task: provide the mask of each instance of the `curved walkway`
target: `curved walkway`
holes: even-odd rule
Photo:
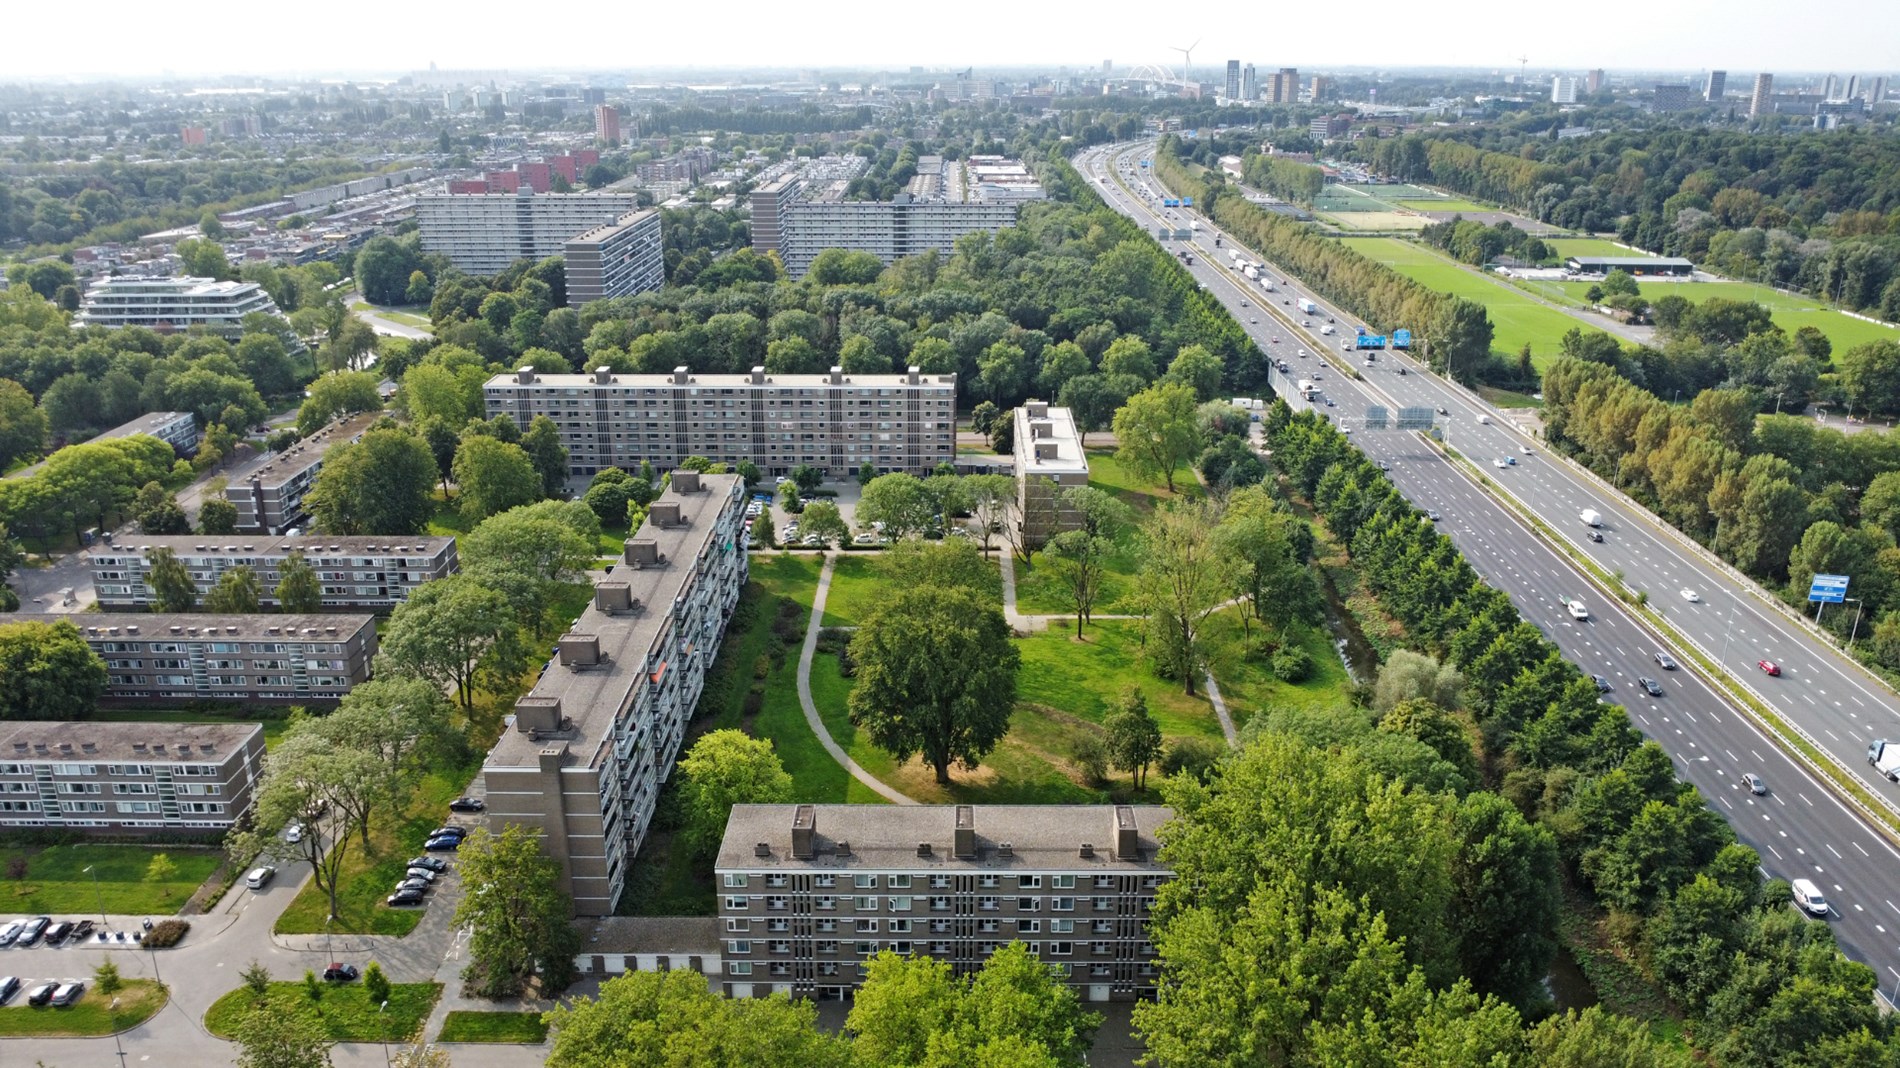
[[[814,595],[812,610],[799,658],[796,676],[796,687],[800,705],[808,724],[825,750],[856,779],[895,804],[914,805],[918,802],[875,777],[850,757],[829,733],[820,716],[811,692],[810,675],[817,644],[822,630],[822,622],[837,555],[827,550]]]

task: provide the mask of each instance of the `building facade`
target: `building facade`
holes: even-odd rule
[[[1711,70],[1707,76],[1704,89],[1704,99],[1709,102],[1719,101],[1724,94],[1726,85],[1726,70]]]
[[[603,102],[594,106],[595,139],[610,144],[617,144],[621,139],[620,118],[616,107]]]
[[[0,724],[0,827],[48,829],[103,835],[150,834],[221,836],[249,811],[264,755],[263,729],[259,724],[161,724],[33,721]]]
[[[133,536],[116,545],[88,549],[87,558],[100,608],[110,611],[150,611],[156,600],[147,580],[152,552],[161,548],[171,550],[189,571],[202,598],[232,566],[248,566],[256,572],[262,589],[261,605],[269,609],[278,605],[275,592],[285,561],[298,554],[318,573],[323,608],[386,611],[403,602],[421,584],[454,574],[460,569],[454,537],[279,537],[216,543],[201,535]]]
[[[1242,70],[1240,93],[1240,100],[1251,102],[1257,99],[1259,94],[1256,67],[1251,63],[1247,63]]]
[[[360,413],[334,422],[296,443],[242,481],[226,486],[226,496],[237,509],[236,528],[241,531],[282,534],[308,518],[303,502],[315,484],[330,448],[356,442],[381,417],[381,413]]]
[[[1550,97],[1551,102],[1562,104],[1576,104],[1578,93],[1578,80],[1573,77],[1559,75],[1553,76]]]
[[[570,307],[579,308],[591,301],[661,289],[665,281],[660,211],[653,208],[626,214],[610,223],[571,237],[564,247],[567,299]]]
[[[600,367],[591,374],[540,375],[530,368],[493,378],[483,387],[487,416],[507,415],[525,429],[537,415],[547,415],[559,429],[573,476],[590,476],[609,466],[633,471],[644,461],[664,470],[693,455],[729,464],[750,460],[768,475],[786,474],[802,464],[820,468],[833,478],[848,477],[869,462],[881,473],[899,471],[922,475],[955,457],[956,375],[925,375],[913,367],[905,375],[848,375],[836,367],[826,375],[771,375],[759,367],[744,375],[694,375],[682,366],[669,375],[617,374]]]
[[[508,727],[486,758],[482,772],[489,821],[497,830],[511,824],[529,827],[542,837],[547,854],[558,860],[577,916],[610,916],[625,890],[630,866],[643,843],[662,783],[670,776],[688,722],[747,576],[743,482],[737,475],[705,475],[678,470],[625,547],[623,558],[596,585],[594,602],[558,641],[558,654],[529,694],[519,699]]]
[[[1065,503],[1062,492],[1069,487],[1088,485],[1089,466],[1070,410],[1031,400],[1015,408],[1013,449],[1017,476],[1018,509],[1025,545],[1039,548],[1056,534],[1079,527],[1081,515]]]
[[[1226,77],[1223,96],[1228,100],[1237,100],[1241,98],[1241,64],[1239,60],[1227,60],[1226,65]]]
[[[81,616],[81,635],[109,669],[105,699],[130,702],[213,701],[247,703],[333,703],[370,677],[371,664],[378,647],[373,615],[156,614],[139,616],[136,621]]]
[[[776,993],[823,998],[845,998],[862,982],[864,961],[884,950],[945,960],[958,976],[973,974],[996,949],[1018,940],[1061,973],[1086,1001],[1152,998],[1160,976],[1146,928],[1156,892],[1172,875],[1158,860],[1155,832],[1172,814],[1157,806],[734,805],[714,868],[719,885],[724,993],[734,997]]]
[[[1271,103],[1297,103],[1299,96],[1299,77],[1297,68],[1281,68],[1270,79],[1266,102]]]
[[[423,251],[444,255],[459,269],[477,277],[499,274],[519,258],[540,259],[564,253],[567,240],[640,210],[637,194],[596,192],[560,194],[536,194],[527,186],[515,193],[468,194],[430,194],[417,197],[416,214]]]
[[[783,228],[786,209],[797,196],[801,187],[800,179],[794,175],[787,175],[755,188],[749,195],[752,247],[761,254],[776,253],[783,255]]]
[[[1689,86],[1677,84],[1656,84],[1653,88],[1651,100],[1652,111],[1659,113],[1671,113],[1685,111],[1691,106],[1692,94]]]
[[[104,277],[89,286],[74,324],[107,328],[142,326],[165,334],[199,327],[232,341],[242,335],[242,319],[253,312],[279,316],[281,312],[260,284],[191,277],[163,278],[136,278]]]
[[[1752,119],[1773,113],[1773,77],[1771,73],[1764,72],[1757,75],[1751,95],[1749,115]]]

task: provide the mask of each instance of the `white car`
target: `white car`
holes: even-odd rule
[[[293,822],[285,829],[283,837],[286,842],[292,844],[300,843],[303,837],[304,829],[301,823]]]
[[[1686,601],[1690,603],[1699,603],[1700,599],[1698,593],[1691,589],[1684,588],[1680,592],[1681,597]]]
[[[1505,458],[1494,459],[1494,467],[1501,469],[1504,469],[1510,466]]]
[[[1575,600],[1569,600],[1565,606],[1573,619],[1581,621],[1589,618],[1589,611],[1582,602]]]

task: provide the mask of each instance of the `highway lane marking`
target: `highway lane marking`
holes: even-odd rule
[[[1828,843],[1823,843],[1825,848],[1839,859],[1844,859],[1844,857]]]
[[[1854,842],[1850,841],[1850,844],[1858,851],[1862,853],[1862,855],[1871,859],[1871,854],[1868,854],[1866,850],[1859,846],[1858,842]]]

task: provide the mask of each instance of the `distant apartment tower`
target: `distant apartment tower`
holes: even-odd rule
[[[750,460],[768,475],[782,475],[803,464],[820,469],[832,478],[848,477],[868,462],[878,471],[924,475],[954,458],[956,375],[924,375],[914,367],[902,375],[847,375],[838,367],[823,375],[767,374],[761,366],[746,374],[692,374],[684,366],[669,374],[616,374],[604,366],[589,374],[538,374],[529,368],[491,378],[483,388],[487,415],[506,415],[525,429],[538,414],[554,420],[568,453],[571,475],[590,476],[607,467],[636,470],[643,460],[665,470],[694,455],[729,464]]]
[[[606,102],[606,89],[598,87],[586,87],[581,90],[580,99],[584,105],[598,107]]]
[[[1553,76],[1550,95],[1550,102],[1561,104],[1573,104],[1577,101],[1578,89],[1578,80],[1573,77],[1559,75]]]
[[[616,221],[578,235],[566,242],[564,253],[568,304],[576,309],[592,301],[661,289],[665,280],[660,211],[647,209],[622,216]]]
[[[1316,103],[1331,93],[1332,80],[1329,76],[1315,75],[1310,79],[1310,99]]]
[[[1226,76],[1224,98],[1230,100],[1240,99],[1241,87],[1241,64],[1239,60],[1231,59],[1226,62]]]
[[[1282,68],[1271,77],[1267,98],[1268,103],[1297,103],[1299,94],[1298,73],[1297,68]]]
[[[517,700],[511,722],[484,760],[482,775],[489,824],[498,831],[510,825],[527,827],[541,838],[547,854],[559,863],[576,916],[613,915],[696,705],[749,571],[744,539],[744,483],[738,476],[677,471],[624,546],[624,554],[595,585],[593,602],[556,642],[556,653],[529,694]]]
[[[74,324],[107,328],[142,326],[160,333],[182,332],[197,326],[233,341],[242,335],[242,318],[254,312],[277,316],[282,312],[259,284],[197,277],[153,278],[105,277],[94,283],[88,290]]]
[[[416,213],[423,251],[444,255],[459,269],[475,276],[493,276],[520,258],[540,259],[565,253],[566,243],[577,235],[611,223],[640,209],[637,194],[599,192],[537,195],[527,190],[517,193],[459,194],[430,194],[416,197]]]
[[[595,139],[610,144],[617,144],[621,139],[621,127],[619,114],[616,106],[602,102],[594,108]]]
[[[207,131],[205,127],[199,126],[183,126],[180,130],[181,143],[185,146],[204,146],[207,142]]]
[[[1711,70],[1707,76],[1704,89],[1704,99],[1709,102],[1719,101],[1724,94],[1726,83],[1726,70]]]
[[[304,501],[316,481],[330,449],[357,441],[382,415],[372,411],[337,420],[292,445],[245,478],[226,487],[226,496],[237,509],[236,530],[280,534],[307,518]]]
[[[1342,138],[1349,132],[1353,117],[1348,114],[1337,114],[1330,116],[1323,116],[1313,119],[1309,125],[1309,134],[1314,140],[1327,141]]]
[[[1154,995],[1161,977],[1147,926],[1157,891],[1173,874],[1159,859],[1155,831],[1173,816],[1165,807],[1119,805],[737,805],[733,806],[715,863],[724,943],[720,954],[724,994],[740,997],[780,994],[824,1000],[846,998],[862,981],[861,964],[882,951],[940,960],[958,977],[974,975],[997,948],[1020,941],[1088,1001],[1130,1001]]]
[[[750,194],[752,246],[759,254],[776,253],[783,259],[783,234],[785,215],[790,203],[796,199],[801,189],[800,179],[794,175],[787,175],[756,188]]]
[[[1058,534],[1080,525],[1080,512],[1067,504],[1062,494],[1067,488],[1088,485],[1089,465],[1070,410],[1031,399],[1015,408],[1013,450],[1018,481],[1017,490],[1021,531],[1025,545],[1038,548]]]
[[[86,556],[100,608],[110,611],[151,611],[156,597],[146,580],[154,551],[167,548],[186,566],[201,599],[229,569],[242,565],[253,569],[262,589],[261,605],[268,609],[277,606],[276,590],[285,561],[298,554],[317,572],[323,609],[389,610],[401,603],[421,584],[454,575],[459,569],[455,538],[413,536],[406,538],[355,536],[282,537],[179,535],[129,535],[113,545],[88,549]]]
[[[1656,84],[1653,88],[1651,100],[1652,110],[1657,113],[1672,113],[1685,111],[1691,106],[1692,94],[1689,86],[1678,84]]]
[[[1243,68],[1241,76],[1241,87],[1240,96],[1242,100],[1250,102],[1257,100],[1259,92],[1256,68],[1252,63],[1248,63]]]
[[[91,649],[105,661],[109,676],[104,698],[131,703],[208,701],[267,704],[337,702],[355,686],[368,680],[378,645],[373,615],[158,614],[133,617],[83,615],[82,635]]]
[[[1771,73],[1764,72],[1758,74],[1754,83],[1750,101],[1749,118],[1756,118],[1771,114],[1773,110],[1772,92],[1773,88],[1773,77]]]
[[[1604,69],[1591,69],[1587,74],[1586,79],[1587,92],[1592,95],[1601,92],[1607,82]]]
[[[228,830],[250,810],[264,755],[263,729],[256,723],[182,724],[34,721],[0,724],[0,827],[68,831],[97,835],[181,835],[216,838]]]

